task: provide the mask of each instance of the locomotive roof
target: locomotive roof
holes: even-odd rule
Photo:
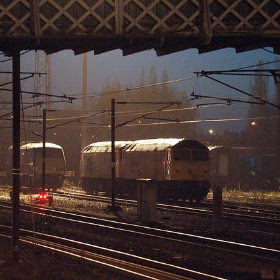
[[[23,147],[24,149],[41,148],[43,147],[43,142],[29,142],[31,143],[27,143],[20,146],[21,150]],[[49,148],[53,148],[62,149],[62,147],[56,144],[48,142],[46,142],[45,145],[45,147]]]
[[[210,151],[213,150],[224,150],[228,149],[229,150],[233,148],[227,146],[223,146],[217,145],[219,146],[207,146]]]
[[[157,151],[168,149],[166,148],[170,148],[178,143],[185,139],[179,138],[158,138],[156,139],[151,139],[137,140],[132,142],[126,149],[126,151],[152,151],[159,150]]]
[[[155,139],[149,139],[129,141],[115,141],[115,149],[118,150],[125,149],[125,151],[162,151],[176,146],[176,148],[195,148],[199,149],[203,148],[208,149],[205,145],[195,140],[189,140],[182,138],[157,138]],[[87,146],[83,149],[83,153],[100,152],[111,152],[111,141],[104,141],[102,142],[98,142],[92,143]]]
[[[133,141],[126,149],[126,151],[162,151],[171,148],[185,149],[187,148],[198,149],[202,149],[209,150],[206,146],[199,142],[195,140],[190,140],[182,138],[159,138],[157,139],[150,139]]]
[[[92,143],[86,146],[82,151],[83,153],[98,152],[110,152],[111,150],[111,141],[101,141],[103,142],[98,142]],[[115,141],[115,149],[118,150],[122,149],[123,148],[128,144],[131,142],[129,141]]]

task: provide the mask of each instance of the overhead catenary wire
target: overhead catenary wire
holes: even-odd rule
[[[103,91],[92,93],[87,93],[87,99],[92,98],[109,95],[119,93],[142,89],[146,88],[150,88],[160,86],[178,82],[180,82],[195,79],[198,77],[196,76],[192,76],[190,77],[185,77],[167,81],[150,84],[136,86],[128,87],[120,89],[113,90],[102,92]],[[78,98],[79,97],[75,98],[78,100],[83,98],[84,97]],[[83,94],[75,94],[75,96],[78,96]],[[69,95],[72,96],[74,95]]]
[[[91,93],[87,93],[87,97],[88,99],[103,96],[124,92],[142,89],[147,88],[155,87],[169,84],[181,82],[196,79],[196,81],[198,77],[196,74],[195,76],[185,77],[170,80],[161,82],[143,85],[133,86],[127,87],[120,89],[113,90],[107,91],[100,91]],[[261,63],[248,66],[229,70],[222,70],[227,72],[232,71],[236,71],[249,68],[256,67],[263,65],[274,64],[272,63],[280,62],[280,59],[277,59],[277,60]],[[83,94],[75,94],[74,97],[75,96],[77,100],[82,99],[82,95]],[[198,72],[193,72],[196,73],[200,73]],[[81,97],[77,97],[80,95]],[[73,94],[72,95],[69,96],[73,96]]]
[[[193,77],[187,77],[176,79],[171,80],[157,83],[138,86],[132,87],[127,87],[123,89],[109,91],[107,92],[99,92],[90,94],[88,95],[93,95],[86,98],[89,98],[98,97],[102,95],[112,94],[122,92],[141,89],[144,88],[154,87],[167,84],[184,81],[188,80],[197,79],[197,76]],[[247,66],[242,68],[238,68],[230,70],[223,70],[226,71],[236,71],[244,69],[246,69],[254,67],[261,65],[269,64],[278,62],[280,60],[277,60],[273,61],[262,63],[255,65]],[[202,106],[198,105],[197,106],[184,108],[174,109],[168,111],[185,110],[196,109]],[[51,95],[60,98],[71,98],[69,99],[72,104],[72,98],[74,99],[74,97],[72,97],[66,96],[68,95],[62,93],[62,95]],[[225,98],[225,100],[230,100],[230,103],[235,102],[242,102],[246,103],[246,101],[240,101],[236,99],[231,99]],[[24,93],[28,93],[34,95],[44,95],[46,94],[37,93],[29,91],[23,91]],[[119,112],[116,114],[120,115],[129,114],[128,112]],[[269,101],[265,101],[265,103],[269,104],[273,104],[274,106],[278,106],[276,105],[275,105]],[[215,106],[215,104],[208,104],[211,106]],[[57,102],[64,102],[62,101],[54,101]],[[222,98],[220,97],[216,97],[220,99]],[[79,98],[75,98],[75,99],[79,100]],[[82,110],[80,109],[76,109],[80,111]],[[161,111],[165,113],[165,110]],[[91,109],[85,109],[88,110],[93,110]],[[5,90],[9,90],[11,89],[7,89]],[[187,100],[191,100],[191,97],[190,99]],[[223,104],[226,105],[228,104]],[[135,110],[134,113],[135,115]]]
[[[208,122],[220,122],[243,121],[247,121],[265,119],[275,119],[280,117],[276,115],[274,116],[262,116],[246,117],[230,118],[208,119],[202,118],[204,119],[190,120],[181,120],[177,118],[173,119],[168,119],[152,117],[145,117],[149,114],[145,114],[127,122],[121,124],[120,126],[130,127],[139,126],[147,126],[162,125],[175,124],[173,123],[182,124],[190,124]],[[58,127],[63,128],[69,128],[71,123],[71,127],[81,127],[73,124],[81,121],[78,119],[84,119],[89,118],[94,116],[89,116],[84,116],[80,118],[73,117],[73,119],[66,123],[61,123],[54,126],[50,126],[50,128]],[[82,122],[90,125],[86,127],[107,128],[110,126],[109,118],[107,123],[93,122]],[[149,119],[160,120],[164,122],[141,122],[140,119]],[[207,104],[208,109],[212,106],[228,106],[228,104],[218,104],[215,103],[211,104]],[[54,121],[58,121],[57,117],[56,118],[48,119],[48,122]],[[192,107],[192,109],[196,109],[196,107]],[[138,122],[133,123],[133,122],[138,120]],[[109,116],[107,112],[105,114]]]
[[[34,96],[32,97],[37,96],[41,96],[54,97],[58,98],[67,99],[72,103],[72,101],[76,99],[75,97],[70,97],[64,94],[64,95],[47,94],[38,92],[31,91],[27,91],[21,90],[21,93],[31,94]],[[11,89],[1,88],[1,90],[8,91],[12,92],[13,90]]]
[[[264,103],[261,105],[267,104],[277,108],[278,110],[280,107],[280,106],[271,102],[267,100],[246,92],[238,88],[231,85],[227,84],[212,77],[206,76],[208,78],[215,81],[232,89],[234,89],[248,96],[261,102],[262,103]],[[248,102],[249,104],[249,101]]]
[[[12,57],[10,58],[8,58],[4,60],[0,60],[0,63],[5,63],[9,61],[12,61]],[[26,50],[28,51],[25,51],[21,53],[20,52],[20,56],[21,56],[29,52],[30,52],[30,50]],[[2,52],[1,54],[0,52],[0,55],[4,55],[6,54]]]
[[[197,78],[198,73],[207,72],[207,73],[212,71],[204,71],[200,72],[195,72],[197,76],[185,77],[156,83],[143,85],[127,87],[125,88],[114,90],[92,93],[88,93],[86,98],[88,99],[119,93],[124,93],[124,92],[136,90],[164,85],[180,82],[194,79],[198,79]],[[280,60],[274,60],[276,61],[272,61],[258,64],[229,70],[215,71],[215,73],[221,72],[226,74],[231,75],[230,71],[235,72],[240,71],[240,70],[254,67],[273,63],[280,62]],[[71,104],[73,100],[80,100],[84,98],[82,95],[83,94],[67,95],[61,91],[61,95],[51,95],[51,97],[64,98],[68,98]],[[39,96],[42,95],[42,96],[47,94],[45,94],[32,92],[30,91],[24,91],[22,92],[27,93]],[[9,89],[1,89],[3,90],[7,90],[12,91]],[[268,101],[267,104],[273,104]],[[248,75],[244,73],[243,75]],[[78,96],[81,95],[81,97]],[[58,102],[60,101],[55,101]]]
[[[167,119],[163,121],[159,122],[145,122],[129,123],[125,125],[122,125],[122,127],[152,126],[163,125],[177,125],[188,124],[209,123],[227,122],[248,121],[253,121],[265,119],[276,119],[280,118],[280,116],[274,116],[266,117],[256,116],[254,117],[250,117],[228,118],[222,118],[217,119],[213,118],[209,119],[205,119],[205,118],[201,119],[191,120]],[[109,130],[110,126],[109,122],[105,124],[97,123],[88,123],[89,125],[85,127],[87,127],[104,128]],[[59,127],[64,128],[68,128],[70,127],[66,125],[62,125]],[[71,125],[71,127],[81,127],[78,125]],[[159,118],[158,118],[158,120],[164,120]],[[144,116],[143,119],[145,119]]]
[[[174,120],[166,122],[162,122],[144,123],[135,123],[125,125],[128,127],[143,126],[168,125],[173,124],[179,124],[177,125],[184,124],[204,123],[213,122],[223,122],[242,121],[246,120],[248,121],[252,121],[264,119],[267,119],[268,117],[259,117],[255,116],[257,117],[234,118],[212,119],[205,119],[189,120],[185,120],[181,121],[176,119],[177,120]],[[273,119],[271,118],[277,119],[275,118],[280,118],[280,116],[274,116],[269,118]]]
[[[205,77],[223,85],[239,92],[256,100],[260,102],[260,105],[264,105],[267,104],[271,106],[275,107],[280,110],[280,105],[276,104],[273,103],[266,99],[256,96],[245,91],[241,89],[212,77],[211,75],[215,75],[229,73],[233,74],[238,70],[229,70],[227,71],[207,71],[195,72],[198,76]],[[269,73],[269,76],[273,76],[273,77],[276,82],[277,78],[277,74],[280,78],[280,69],[267,69],[261,70],[257,69],[255,70],[251,70],[254,72],[265,72]],[[247,103],[252,103],[252,101],[248,99]],[[194,95],[198,98],[199,95]],[[209,98],[209,96],[206,97]]]
[[[98,114],[84,115],[80,116],[64,117],[60,117],[48,118],[48,122],[55,122],[68,120],[67,122],[71,123],[76,122],[82,122],[82,119],[93,117],[97,115],[102,116],[107,116],[109,117],[110,110],[98,109],[94,109],[94,111],[98,112]],[[190,110],[196,110],[199,108],[203,107],[203,108],[207,107],[220,106],[226,107],[229,105],[228,102],[226,103],[218,103],[220,104],[215,103],[199,104],[195,106],[179,108],[170,108],[160,109],[160,112],[163,113]],[[119,117],[127,117],[138,116],[137,119],[141,119],[142,118],[138,115],[150,115],[151,113],[155,113],[159,110],[151,110],[153,109],[147,110],[148,109],[140,110],[135,110],[130,110],[126,111],[116,112],[116,116]],[[40,116],[36,117],[32,116],[24,121],[29,122],[34,122],[41,123]],[[64,109],[61,111],[72,111],[72,109]],[[241,103],[248,103],[244,100],[240,100]],[[96,124],[96,120],[95,122],[87,122],[92,124]],[[4,116],[12,114],[8,113]],[[57,125],[60,126],[64,126],[61,124]],[[59,111],[61,110],[57,110],[55,111]],[[28,106],[31,107],[33,106]]]

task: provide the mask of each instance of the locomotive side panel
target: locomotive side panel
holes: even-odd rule
[[[132,179],[136,180],[145,178],[146,179],[150,179],[158,181],[162,181],[165,179],[164,174],[164,151],[143,151],[145,152],[138,151],[130,152],[132,151],[126,152],[125,150],[123,161],[124,166],[123,173],[123,179]]]
[[[96,153],[91,153],[92,161],[92,171],[91,176],[101,178],[110,178],[111,176],[111,171],[110,167],[111,163],[111,153],[107,152],[98,152]]]
[[[83,153],[83,151],[81,155],[80,166],[80,177],[82,178],[88,176],[89,172],[90,172],[92,163],[91,162],[89,159],[89,153]]]
[[[111,196],[112,191],[111,174],[111,142],[108,141],[104,142],[99,142],[93,143],[85,147],[82,152],[81,161],[81,176],[80,180],[81,184],[81,187],[89,193],[108,196]],[[115,154],[115,166],[116,188],[116,195],[121,197],[124,192],[122,178],[121,180],[123,167],[122,158],[123,158],[122,151],[123,147],[125,147],[126,143],[121,141],[116,141]]]
[[[95,194],[104,194],[109,195],[109,179],[111,175],[111,171],[110,167],[111,157],[110,151],[108,151],[109,147],[109,142],[108,145],[102,147],[90,145],[83,150],[81,160],[81,182],[82,188],[86,190],[88,193]]]
[[[126,179],[136,179],[145,178],[144,175],[144,165],[143,154],[140,152],[128,152],[124,151],[123,160],[123,178]]]
[[[200,201],[205,198],[209,190],[209,167],[208,148],[197,141],[171,138],[173,139],[151,139],[132,141],[127,142],[123,145],[118,144],[116,150],[116,195],[135,199],[137,186],[139,179],[149,179],[153,180],[157,187],[158,201],[185,199]],[[91,172],[82,171],[82,187],[88,191],[93,193],[97,193],[101,192],[107,196],[111,196],[111,180],[110,176],[111,164],[110,142],[98,142],[90,145],[83,150],[83,153],[93,152],[93,148],[99,147],[99,154],[101,158],[97,156],[96,160],[92,160],[89,164],[81,163],[83,168],[90,166],[95,165],[99,172],[93,172],[95,167],[91,167]],[[186,150],[190,155],[189,161],[185,159]],[[91,161],[86,156],[82,156],[82,161]],[[107,153],[100,153],[100,147],[105,149]],[[172,155],[173,151],[177,151],[177,158]]]
[[[164,150],[155,150],[157,151],[147,152],[144,153],[145,157],[144,156],[145,162],[145,173],[147,174],[145,178],[150,178],[153,180],[155,180],[161,182],[165,180],[163,167],[164,163]]]

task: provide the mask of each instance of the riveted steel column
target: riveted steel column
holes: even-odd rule
[[[200,34],[204,36],[205,36],[204,40],[204,44],[205,43],[209,44],[211,41],[212,32],[211,31],[210,9],[209,4],[209,0],[202,0],[204,1],[199,1],[199,25],[198,23]]]
[[[113,211],[115,208],[115,178],[116,172],[115,167],[116,169],[116,165],[115,160],[116,162],[115,153],[115,99],[111,99],[111,174],[112,192],[112,204],[111,206]]]
[[[123,11],[124,7],[123,0],[117,0],[119,1],[115,1],[115,33],[119,35],[123,33]]]
[[[30,3],[30,21],[31,19],[30,29],[33,36],[35,36],[36,42],[38,44],[40,43],[41,31],[40,20],[40,16],[39,1],[37,0],[31,0]]]
[[[12,261],[19,261],[19,204],[20,182],[20,52],[13,55],[13,173],[12,200],[12,235]]]
[[[42,160],[42,191],[45,192],[46,186],[46,109],[43,109],[43,143]]]
[[[280,78],[278,75],[278,80],[276,77],[275,80],[277,95],[277,100],[278,110],[277,115],[278,117],[276,121],[276,127],[277,131],[276,140],[276,160],[277,158],[276,165],[278,168],[277,167],[277,172],[276,176],[279,177],[280,177],[280,167],[279,169],[280,163]]]

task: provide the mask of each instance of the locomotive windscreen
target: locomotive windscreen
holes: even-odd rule
[[[177,161],[188,161],[192,160],[197,161],[207,161],[208,159],[208,151],[202,150],[174,150],[173,153],[173,159]]]
[[[50,148],[46,148],[46,157],[50,158],[54,158],[61,157],[62,155],[62,150],[58,149]],[[34,148],[33,154],[34,152],[34,157],[42,157],[42,148],[37,148],[35,150]]]
[[[177,161],[183,160],[187,161],[191,160],[191,154],[190,150],[174,150],[173,152],[173,156],[174,160],[179,160]]]
[[[192,150],[192,158],[193,160],[202,161],[207,161],[208,159],[208,151],[202,150]]]

